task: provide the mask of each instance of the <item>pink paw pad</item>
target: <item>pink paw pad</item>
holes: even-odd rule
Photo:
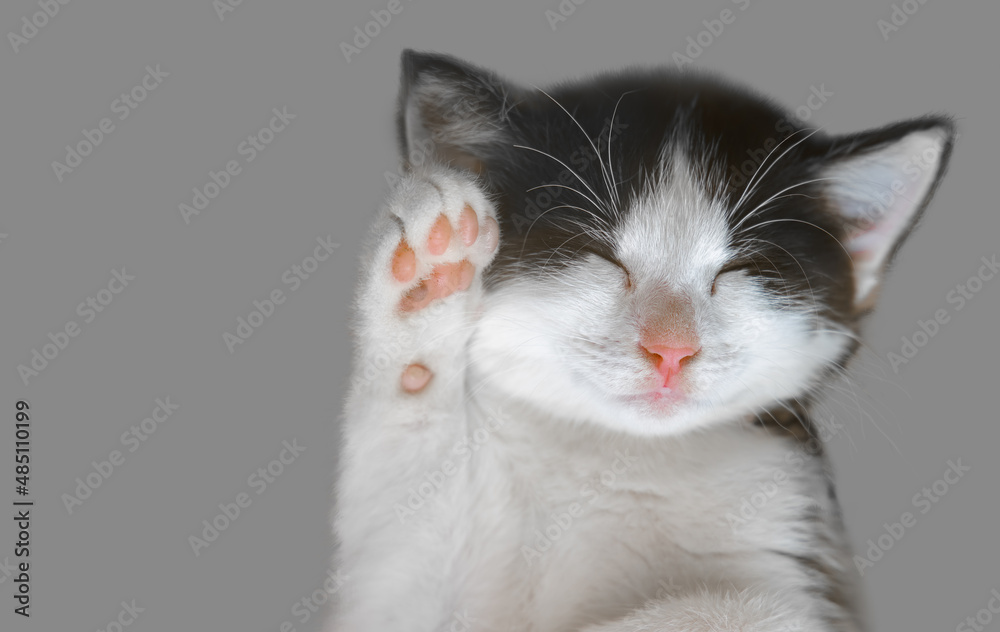
[[[416,256],[405,240],[401,240],[394,253],[392,261],[392,272],[393,276],[397,281],[405,283],[409,281],[415,276],[416,270]]]
[[[398,283],[412,285],[403,295],[398,306],[403,313],[415,312],[425,308],[433,301],[470,288],[475,279],[476,267],[467,257],[458,261],[439,263],[433,266],[430,271],[413,285],[419,266],[419,253],[412,248],[404,237],[397,246],[391,260],[392,276]],[[426,241],[426,253],[435,257],[445,254],[454,241],[461,242],[457,245],[459,252],[475,246],[479,242],[479,248],[486,247],[490,253],[496,248],[499,235],[499,227],[495,219],[487,217],[481,222],[475,211],[469,204],[464,204],[457,221],[457,230],[452,228],[452,224],[445,215],[439,215],[430,229]]]
[[[475,211],[467,203],[464,207],[459,220],[459,230],[464,246],[470,246],[475,243],[479,232],[478,220]]]
[[[403,390],[409,393],[416,393],[424,389],[430,381],[433,376],[432,372],[426,367],[420,364],[410,364],[404,370],[401,379],[401,386]]]
[[[428,237],[427,248],[431,255],[438,256],[444,254],[447,249],[452,237],[452,229],[448,220],[444,215],[440,215],[433,226]]]
[[[499,239],[499,226],[497,220],[491,217],[487,217],[484,222],[484,232],[483,239],[488,252],[492,252],[496,249]]]

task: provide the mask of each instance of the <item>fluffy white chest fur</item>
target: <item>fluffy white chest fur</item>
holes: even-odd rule
[[[409,493],[400,514],[442,537],[440,546],[454,554],[445,595],[435,593],[436,606],[407,588],[413,614],[430,605],[426,629],[450,629],[441,623],[464,615],[473,630],[584,630],[619,620],[656,602],[721,623],[741,620],[748,630],[767,622],[777,629],[813,629],[829,614],[811,594],[824,590],[831,578],[802,569],[795,558],[818,557],[838,570],[846,570],[838,535],[824,525],[837,523],[817,462],[802,447],[751,427],[717,429],[681,439],[641,440],[575,427],[516,409],[492,414],[488,405],[471,419],[468,462],[461,447],[456,452],[453,489],[434,493],[428,485],[413,490],[431,493],[424,506]],[[440,523],[419,516],[423,508],[450,509],[457,529],[440,532]],[[663,613],[640,615],[662,623]],[[442,478],[424,477],[432,484]]]
[[[811,444],[798,444],[749,426],[721,428],[676,439],[641,440],[575,427],[525,411],[481,401],[469,402],[466,420],[433,415],[396,426],[397,436],[367,438],[378,452],[391,447],[394,456],[382,458],[370,451],[341,489],[342,516],[358,515],[357,524],[342,520],[338,531],[349,549],[341,559],[349,580],[341,590],[342,618],[331,630],[521,630],[554,631],[617,629],[696,630],[816,630],[833,614],[829,603],[814,598],[836,581],[796,560],[815,558],[840,573],[848,568],[831,502]],[[587,627],[618,619],[657,601],[681,615],[677,627]],[[684,627],[688,617],[704,617],[704,627]],[[649,622],[662,622],[665,612],[649,612]]]

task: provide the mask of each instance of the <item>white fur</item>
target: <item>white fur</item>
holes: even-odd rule
[[[403,231],[416,244],[442,209],[454,219],[466,200],[481,214],[494,211],[473,181],[444,168],[406,178],[378,218],[359,288],[355,376],[347,405],[335,524],[339,548],[336,562],[347,577],[329,632],[508,632],[569,632],[853,630],[849,622],[835,628],[826,622],[846,615],[822,597],[823,579],[806,571],[793,556],[817,556],[833,568],[843,568],[844,552],[818,460],[803,457],[794,443],[744,423],[763,405],[812,389],[822,368],[843,352],[848,339],[827,322],[818,327],[809,309],[776,305],[752,279],[736,272],[720,279],[715,297],[710,291],[713,278],[729,256],[723,205],[707,197],[680,156],[669,178],[632,210],[615,238],[634,285],[627,291],[622,270],[594,256],[558,272],[526,275],[485,295],[478,279],[469,292],[456,294],[415,315],[401,316],[394,308],[404,290],[389,275],[389,259]],[[685,296],[691,303],[703,351],[686,367],[688,398],[665,413],[636,398],[655,382],[655,373],[638,348],[638,325],[657,293]],[[406,395],[398,386],[402,367],[419,360],[436,374],[426,392]],[[751,520],[734,528],[732,516],[779,471],[783,480]],[[480,252],[474,262],[481,269],[489,258]]]

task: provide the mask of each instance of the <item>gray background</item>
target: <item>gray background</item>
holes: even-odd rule
[[[839,134],[937,110],[958,116],[961,134],[949,173],[922,226],[901,253],[866,335],[868,342],[852,386],[830,410],[849,432],[829,442],[850,533],[860,553],[906,510],[918,514],[916,524],[863,577],[876,630],[950,630],[985,606],[1000,583],[996,393],[998,288],[990,281],[961,312],[945,301],[949,291],[999,250],[995,196],[997,4],[928,1],[885,41],[875,22],[892,14],[891,2],[848,3],[750,0],[745,12],[728,0],[664,3],[588,0],[553,31],[544,13],[559,3],[402,0],[403,10],[348,64],[340,48],[387,2],[323,3],[244,1],[220,20],[211,1],[71,1],[15,53],[9,40],[0,44],[3,85],[0,241],[0,358],[0,498],[6,515],[14,498],[12,430],[15,400],[26,397],[33,406],[32,619],[13,615],[13,580],[0,573],[0,630],[105,630],[128,600],[146,609],[128,630],[277,630],[287,620],[299,630],[317,630],[317,617],[303,626],[290,610],[320,586],[330,562],[328,515],[340,401],[349,369],[347,325],[358,242],[396,164],[392,122],[401,49],[409,47],[449,52],[535,85],[632,63],[666,63],[724,9],[735,9],[736,19],[693,63],[747,83],[790,107],[804,105],[813,85],[835,93],[810,120]],[[275,288],[283,288],[288,300],[231,355],[222,337]],[[897,375],[885,358],[941,307],[953,317]],[[187,541],[241,492],[250,492],[252,504],[197,558]],[[234,158],[243,171],[188,225],[177,207]],[[50,166],[105,117],[113,118],[115,130],[60,183]],[[61,498],[116,448],[126,461],[70,515]],[[72,319],[81,326],[79,334],[26,386],[16,370]],[[948,459],[960,458],[973,469],[923,516],[911,497],[942,476]],[[329,234],[341,247],[293,293],[280,277]],[[236,149],[283,106],[297,118],[250,164]],[[122,266],[136,279],[89,325],[76,313],[76,305],[99,292]],[[306,450],[260,495],[248,486],[248,477],[294,439]],[[157,64],[170,75],[122,122],[110,105]],[[158,396],[181,406],[132,454],[119,436],[151,414]],[[35,1],[15,0],[0,6],[0,30],[16,32],[39,8]],[[0,518],[0,561],[14,556],[13,520]]]

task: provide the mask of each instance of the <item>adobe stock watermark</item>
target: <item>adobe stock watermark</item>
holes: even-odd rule
[[[910,17],[916,14],[922,5],[926,4],[927,0],[904,0],[901,4],[893,3],[891,6],[891,11],[888,19],[880,18],[875,22],[885,42],[889,41],[890,35],[896,32],[909,21]]]
[[[78,477],[75,480],[76,486],[72,494],[63,492],[61,498],[69,515],[73,514],[76,509],[82,506],[87,499],[110,478],[113,473],[120,470],[126,459],[126,454],[120,450],[116,449],[110,452],[105,460],[91,462],[92,470],[82,478]],[[140,422],[132,426],[120,435],[120,443],[128,449],[128,453],[133,453],[158,430],[159,425],[165,422],[179,409],[180,405],[171,402],[170,396],[153,400],[155,405],[151,414]]]
[[[591,143],[584,143],[565,160],[569,163],[559,174],[556,181],[537,187],[524,198],[523,210],[513,216],[513,224],[519,235],[526,229],[530,228],[536,220],[555,205],[566,203],[561,201],[564,195],[577,198],[573,205],[578,205],[581,201],[586,202],[578,193],[574,193],[571,188],[582,187],[578,173],[595,164],[603,165],[602,158],[602,145],[606,146],[621,135],[629,126],[628,124],[607,119],[592,146]]]
[[[703,20],[702,25],[706,28],[700,31],[694,36],[686,37],[687,46],[683,49],[683,53],[679,51],[673,52],[672,59],[678,70],[683,70],[686,66],[690,65],[708,49],[724,33],[727,26],[734,24],[739,14],[731,9],[727,8],[719,12],[718,17]],[[750,7],[750,0],[731,0],[732,4],[736,5],[741,13]]]
[[[471,632],[476,629],[473,625],[477,618],[473,617],[465,610],[460,611],[454,610],[447,626],[448,627],[441,628],[441,632]]]
[[[65,162],[53,161],[50,166],[60,183],[76,169],[81,166],[85,158],[91,155],[117,128],[111,117],[104,117],[92,128],[85,128],[81,131],[83,138],[74,145],[66,145]],[[127,92],[122,93],[110,103],[111,112],[116,114],[119,122],[126,120],[170,74],[160,69],[160,63],[154,66],[146,65],[143,78]]]
[[[875,538],[867,541],[868,546],[865,556],[855,555],[853,560],[860,575],[864,575],[867,569],[873,568],[877,562],[883,558],[885,554],[911,530],[916,526],[919,515],[925,515],[971,470],[971,465],[964,465],[961,458],[946,461],[947,468],[942,476],[930,485],[913,495],[911,502],[914,508],[920,510],[918,515],[908,511],[901,514],[896,522],[883,524],[884,532]]]
[[[990,594],[991,597],[988,603],[973,616],[969,616],[962,622],[956,626],[956,632],[984,632],[994,619],[994,615],[1000,615],[1000,592],[995,587]]]
[[[525,544],[521,546],[521,553],[524,560],[529,567],[551,549],[602,496],[615,490],[619,477],[627,473],[630,468],[640,461],[639,457],[629,454],[629,449],[622,451],[616,450],[614,460],[608,468],[601,471],[594,481],[588,481],[581,486],[578,499],[565,507],[565,511],[549,513],[547,524],[541,529],[533,529],[534,546]]]
[[[839,436],[844,427],[832,418],[824,422],[818,421],[814,424],[815,435],[804,441],[797,443],[794,449],[785,455],[785,463],[781,466],[774,468],[771,474],[766,480],[757,482],[755,491],[741,498],[737,514],[729,511],[725,517],[733,533],[737,533],[749,525],[781,490],[795,479],[795,475],[802,470],[805,465],[822,452],[822,445]]]
[[[683,591],[683,587],[676,583],[675,579],[672,576],[665,579],[660,579],[657,583],[657,590],[654,597],[655,601],[661,601],[679,595]]]
[[[10,557],[5,557],[2,563],[0,561],[0,584],[2,584],[14,576],[15,572],[17,572],[18,568],[17,564],[11,562]]]
[[[408,150],[408,164],[400,162],[395,171],[385,171],[383,175],[390,189],[395,188],[403,178],[407,177],[409,170],[434,162],[437,149],[441,143],[441,130],[435,130],[425,138],[415,140]],[[481,115],[479,104],[485,100],[504,93],[506,87],[490,78],[486,84],[476,84],[471,93],[456,101],[451,105],[446,113],[441,114],[441,119],[450,121],[470,119]],[[503,109],[493,123],[503,125],[508,119],[508,112]]]
[[[254,161],[274,140],[276,136],[287,128],[297,116],[288,112],[287,105],[280,108],[274,107],[271,111],[272,115],[267,124],[238,144],[235,152],[243,158],[243,164],[237,159],[231,159],[217,172],[208,170],[208,182],[201,186],[192,188],[191,204],[183,203],[178,205],[178,209],[185,224],[190,224],[192,219],[208,208],[209,204],[227,188],[235,177],[242,173],[244,166]]]
[[[273,289],[264,300],[253,299],[253,308],[246,317],[239,316],[233,333],[224,330],[222,338],[230,354],[233,354],[238,346],[246,342],[276,311],[277,307],[285,303],[287,296],[280,287]],[[340,244],[332,242],[331,235],[319,237],[314,240],[319,244],[313,248],[312,254],[304,258],[284,271],[280,278],[282,283],[287,286],[289,294],[295,291],[319,269],[320,264],[328,260]]]
[[[231,503],[218,503],[220,512],[211,519],[202,520],[203,527],[199,535],[188,535],[188,541],[196,558],[204,549],[214,542],[251,506],[253,499],[248,492],[239,492]],[[286,468],[295,462],[306,448],[298,445],[296,438],[292,438],[290,443],[286,440],[282,442],[282,448],[277,457],[262,467],[256,469],[247,479],[246,484],[258,495],[263,494],[284,472]]]
[[[422,139],[417,139],[408,149],[408,160],[409,166],[419,168],[426,164],[433,163],[436,150],[438,143],[432,135]],[[409,172],[404,162],[400,162],[395,171],[385,170],[383,175],[389,188],[393,189],[399,185],[400,181],[407,177]]]
[[[560,24],[567,21],[576,11],[578,7],[584,4],[588,0],[561,0],[555,10],[546,10],[544,15],[548,23],[551,30],[555,32]]]
[[[392,21],[394,16],[401,14],[405,8],[402,0],[388,0],[383,8],[373,9],[368,13],[373,17],[362,25],[355,26],[353,39],[349,41],[341,41],[339,45],[347,63],[351,62],[353,57],[358,55],[372,43]],[[413,0],[406,0],[407,4]]]
[[[62,7],[68,5],[71,0],[37,0],[37,5],[42,9],[31,14],[30,19],[27,15],[22,17],[20,30],[16,31],[9,31],[7,35],[15,54],[19,53],[21,48],[38,35],[41,29],[45,27],[60,11]]]
[[[69,346],[70,342],[82,332],[81,326],[74,320],[69,320],[61,329],[47,335],[49,342],[43,344],[40,351],[36,348],[31,348],[31,359],[16,366],[17,371],[24,385],[28,385],[31,378],[37,377]],[[116,269],[111,270],[112,277],[105,286],[93,296],[89,296],[77,306],[76,313],[84,319],[84,324],[91,324],[115,299],[136,277],[128,274],[123,266],[120,271]]]
[[[809,96],[793,109],[793,115],[784,117],[776,122],[774,128],[778,135],[768,137],[758,149],[747,149],[746,153],[749,158],[738,165],[732,165],[730,169],[730,178],[726,188],[731,192],[747,183],[763,166],[773,152],[778,152],[774,162],[777,162],[783,151],[792,146],[791,142],[786,146],[778,146],[792,135],[800,125],[810,120],[813,114],[822,108],[830,98],[834,96],[834,92],[827,89],[824,81],[818,85],[813,84],[809,86]]]
[[[448,312],[450,306],[441,301],[434,301],[428,307],[408,316],[407,327],[394,328],[378,339],[379,347],[358,360],[358,364],[352,374],[350,386],[351,392],[358,393],[377,380],[392,379],[395,383],[399,378],[399,373],[402,369],[399,362],[410,355],[415,344],[425,339],[425,331],[433,324],[437,323],[442,315]]]
[[[227,14],[233,12],[242,4],[243,0],[213,0],[212,5],[221,23],[223,22]]]
[[[133,624],[138,618],[139,614],[145,611],[145,608],[138,606],[135,599],[131,599],[129,602],[124,601],[120,602],[122,607],[117,616],[105,626],[97,630],[97,632],[122,632]]]
[[[900,198],[906,200],[908,196],[907,185],[917,182],[930,169],[936,168],[940,158],[941,148],[935,145],[926,147],[919,152],[909,155],[901,170],[905,176],[896,178],[886,187],[876,194],[878,199],[858,213],[845,219],[846,229],[850,231],[866,231],[874,227],[889,214],[889,212]]]
[[[1000,265],[995,254],[988,258],[984,256],[980,258],[981,264],[975,274],[968,277],[964,282],[956,284],[945,296],[945,300],[951,308],[942,307],[936,310],[931,318],[917,320],[917,326],[911,334],[901,336],[901,342],[898,352],[890,351],[885,355],[895,374],[899,374],[901,367],[908,365],[939,331],[951,321],[954,314],[960,311],[982,291],[986,284],[994,278],[1000,270]]]
[[[328,569],[326,577],[320,587],[304,597],[296,601],[291,608],[291,616],[297,619],[300,625],[306,625],[332,597],[334,597],[351,578],[341,570]],[[279,632],[298,632],[293,621],[285,620],[279,626]]]
[[[502,410],[498,410],[492,414],[474,430],[453,445],[449,457],[444,459],[436,469],[426,472],[421,482],[408,488],[408,495],[404,501],[395,503],[392,508],[400,522],[404,524],[440,492],[447,482],[461,472],[480,449],[498,432],[502,429],[507,420]]]

